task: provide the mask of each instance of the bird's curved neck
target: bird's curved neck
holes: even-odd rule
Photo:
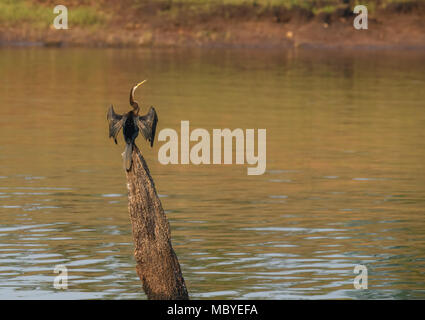
[[[133,87],[130,92],[130,96],[129,101],[131,106],[133,107],[134,111],[132,112],[137,113],[138,113],[139,109],[139,107],[138,102],[134,100],[134,92],[135,88]]]

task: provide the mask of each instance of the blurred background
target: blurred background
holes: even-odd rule
[[[262,48],[279,47],[402,47],[406,48],[419,47],[424,48],[425,38],[425,2],[421,0],[224,0],[124,0],[120,1],[104,0],[95,1],[87,0],[76,0],[60,1],[68,10],[68,30],[56,30],[52,25],[54,17],[53,9],[58,3],[54,0],[0,0],[0,44],[34,44],[50,46],[67,46],[160,47],[169,46],[190,47],[258,47]],[[367,6],[369,30],[355,30],[353,26],[354,15],[353,8],[359,4]]]
[[[69,11],[69,30],[51,29],[53,1],[0,1],[1,40],[0,60],[0,299],[146,299],[135,270],[130,222],[128,217],[126,180],[122,165],[123,142],[120,135],[118,147],[108,137],[106,110],[111,103],[119,114],[129,110],[128,93],[131,86],[144,79],[150,80],[135,94],[144,111],[153,104],[159,115],[158,131],[170,127],[180,132],[180,120],[190,120],[191,131],[196,128],[267,128],[267,170],[263,176],[247,176],[247,165],[161,165],[156,158],[162,142],[156,141],[152,150],[141,137],[136,141],[147,161],[172,229],[172,240],[192,299],[425,299],[425,240],[424,111],[425,63],[422,1],[368,1],[371,14],[368,30],[354,30],[351,15],[339,13],[338,8],[352,7],[355,2],[331,1],[124,1],[117,4],[110,1],[65,1]],[[69,290],[53,289],[54,269],[59,263],[68,267]],[[368,267],[368,290],[355,290],[353,283],[357,263]],[[389,36],[395,26],[387,23],[380,12],[398,23],[399,33]]]

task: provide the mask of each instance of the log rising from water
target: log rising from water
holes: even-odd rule
[[[172,247],[171,238],[170,226],[155,188],[154,182],[151,176],[147,165],[139,149],[134,145],[132,156],[132,165],[130,170],[126,173],[128,185],[128,205],[135,248],[134,254],[137,263],[136,270],[143,284],[143,288],[148,298],[158,300],[185,300],[189,298],[185,283],[177,257]]]

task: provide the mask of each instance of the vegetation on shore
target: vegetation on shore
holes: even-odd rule
[[[214,18],[240,18],[248,19],[270,17],[280,23],[281,15],[291,13],[300,16],[311,17],[322,13],[333,14],[339,10],[352,10],[356,4],[365,4],[371,14],[377,10],[387,10],[407,12],[419,6],[420,0],[371,0],[367,1],[355,0],[123,0],[120,5],[121,9],[125,8],[143,15],[156,16],[166,21],[180,23],[182,19],[193,18],[197,17],[202,20]],[[45,28],[50,25],[55,16],[52,9],[58,1],[44,0],[0,0],[0,26],[15,26],[22,23],[30,23],[36,28]],[[110,0],[69,0],[62,3],[69,7],[69,24],[80,27],[93,26],[100,26],[118,19],[123,12],[117,9],[117,2]]]
[[[161,43],[171,45],[186,43],[214,42],[218,43],[249,42],[255,37],[258,44],[261,37],[275,38],[276,42],[284,38],[293,41],[294,27],[298,30],[300,25],[317,24],[309,32],[324,28],[334,23],[345,24],[347,32],[350,24],[352,30],[353,8],[360,3],[367,6],[371,19],[389,14],[399,14],[412,15],[425,14],[425,2],[421,0],[243,0],[67,0],[60,2],[68,8],[68,26],[73,31],[63,34],[54,33],[52,25],[55,15],[52,9],[59,3],[55,0],[0,0],[0,42],[27,41],[56,42],[65,42],[83,45],[149,45]],[[385,34],[373,34],[378,38],[385,38]],[[419,34],[425,33],[421,28]],[[418,24],[413,23],[416,29]],[[392,32],[383,30],[388,34]]]
[[[53,6],[44,4],[42,1],[14,0],[0,0],[0,26],[14,27],[20,24],[30,24],[35,28],[47,28],[51,25],[53,20],[56,15],[53,12]],[[81,26],[100,25],[106,21],[105,17],[101,12],[97,11],[93,6],[86,5],[84,6],[76,6],[69,11],[68,19],[68,23],[74,25]]]

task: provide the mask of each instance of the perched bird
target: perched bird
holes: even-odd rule
[[[112,104],[108,111],[107,118],[109,125],[109,138],[113,137],[116,144],[118,143],[116,138],[121,128],[123,128],[123,133],[126,146],[123,154],[124,162],[124,166],[127,171],[129,171],[131,167],[133,146],[140,130],[143,135],[150,143],[151,147],[153,146],[158,118],[155,110],[152,106],[146,115],[142,116],[139,116],[139,107],[138,102],[134,100],[134,93],[137,88],[148,80],[144,80],[131,88],[130,95],[130,104],[134,109],[125,114],[121,115],[115,113]]]

